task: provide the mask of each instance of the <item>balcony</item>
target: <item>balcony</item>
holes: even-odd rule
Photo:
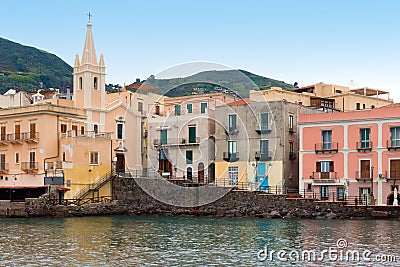
[[[256,161],[270,161],[272,158],[272,153],[273,152],[269,151],[264,152],[258,151],[255,152],[255,157]]]
[[[392,150],[397,151],[395,150],[400,150],[400,140],[388,140],[387,139],[386,146],[388,150]]]
[[[200,143],[200,138],[198,137],[194,138],[170,138],[165,140],[155,139],[153,140],[153,144],[155,147],[160,146],[164,146],[162,147],[169,146],[198,146]]]
[[[271,132],[271,131],[272,130],[267,127],[263,127],[263,126],[259,129],[257,129],[255,130],[257,134],[267,134]]]
[[[84,131],[84,132],[73,130],[71,130],[64,133],[61,133],[61,137],[64,138],[91,138],[108,139],[112,139],[113,137],[113,133],[111,132],[97,132],[97,133],[94,131]]]
[[[372,177],[371,178],[371,174],[369,170],[365,170],[363,171],[356,171],[355,175],[355,179],[360,182],[366,182],[371,181]]]
[[[385,177],[388,181],[389,180],[393,181],[400,180],[400,171],[395,171],[391,170],[393,171],[386,171],[385,173]]]
[[[359,142],[356,142],[356,147],[357,151],[362,152],[368,152],[372,150],[373,141],[372,143],[372,141],[363,141]]]
[[[234,128],[230,129],[227,131],[226,130],[226,135],[237,135],[239,132],[240,131],[236,128],[232,129]]]
[[[289,127],[289,131],[288,129],[289,133],[295,133],[295,129],[293,127]]]
[[[22,135],[21,133],[15,133],[13,134],[7,134],[7,137],[6,137],[9,141],[10,142],[14,144],[22,144],[23,140]]]
[[[235,162],[239,160],[239,153],[237,152],[232,153],[230,152],[223,152],[223,159],[228,162]]]
[[[296,160],[297,156],[295,152],[289,152],[289,160]]]
[[[333,180],[337,179],[337,172],[312,172],[311,179],[328,180]]]
[[[0,162],[0,174],[7,174],[9,170],[9,164],[4,162]]]
[[[38,162],[21,162],[21,170],[27,173],[37,173],[38,171]]]
[[[315,152],[318,153],[337,153],[338,151],[338,143],[336,142],[324,142],[322,143],[316,143],[315,146]]]
[[[29,143],[31,142],[36,143],[39,141],[39,133],[37,132],[26,132],[21,134],[22,136],[22,140]]]
[[[0,137],[0,145],[8,145],[10,142],[10,135],[4,134],[3,133]]]

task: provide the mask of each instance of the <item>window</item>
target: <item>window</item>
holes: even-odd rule
[[[268,150],[269,146],[269,141],[267,140],[260,140],[260,158],[266,159],[269,155],[267,154],[269,154]]]
[[[265,131],[268,130],[268,113],[263,113],[261,114],[260,115],[260,129],[261,131]]]
[[[181,112],[181,108],[180,105],[175,105],[174,110],[174,115],[176,116],[180,116]]]
[[[294,153],[294,143],[295,142],[291,141],[289,143],[289,151],[290,153]]]
[[[365,103],[364,105],[363,103],[363,109],[367,108],[366,107]]]
[[[192,113],[192,104],[187,104],[186,109],[187,107],[187,112],[188,114]]]
[[[79,77],[79,90],[82,90],[83,84],[83,82],[82,77]]]
[[[165,128],[164,130],[160,130],[160,144],[162,145],[167,144],[167,131]]]
[[[72,131],[76,137],[77,133],[78,135],[78,126],[76,125],[72,125]]]
[[[338,187],[337,190],[337,200],[339,201],[343,201],[344,199],[344,187]]]
[[[330,130],[323,130],[322,133],[322,146],[323,150],[327,150],[331,149],[332,145],[332,131]]]
[[[201,103],[201,112],[203,115],[206,111],[207,107],[207,103]]]
[[[318,161],[320,162],[316,162],[316,171],[318,176],[319,174],[319,177],[314,177],[324,179],[334,178],[334,175],[332,174],[334,171],[334,162],[332,161]]]
[[[360,142],[361,148],[369,148],[371,147],[370,140],[370,129],[368,128],[363,128],[361,129],[360,130]]]
[[[21,139],[20,124],[15,124],[15,130],[14,128],[15,132],[15,140],[17,140]]]
[[[143,111],[143,103],[142,102],[138,102],[138,112],[142,113]]]
[[[98,134],[98,125],[96,124],[95,123],[93,129],[94,127],[94,133],[97,134]]]
[[[360,103],[356,103],[356,110],[360,110]]]
[[[94,82],[93,86],[94,90],[98,90],[98,78],[96,77],[94,77]]]
[[[90,152],[90,165],[98,165],[99,163],[99,153],[97,152]]]
[[[294,123],[294,119],[293,115],[289,115],[289,131],[293,131]]]
[[[36,153],[35,151],[31,151],[29,154],[29,169],[36,169]]]
[[[6,170],[6,154],[0,154],[0,170]]]
[[[329,186],[325,185],[321,185],[321,200],[328,200],[329,198]]]
[[[61,124],[61,133],[66,133],[67,131],[67,125],[65,124]]]
[[[193,162],[193,151],[191,150],[187,150],[186,153],[186,164],[192,164]]]
[[[228,166],[229,178],[229,185],[232,186],[237,186],[238,184],[238,167],[236,166],[230,166],[229,168]]]
[[[312,185],[313,184],[309,183],[307,185],[307,192],[311,192],[312,190]]]
[[[36,136],[36,124],[34,123],[30,123],[30,131],[29,136],[30,134],[30,139],[34,139]]]
[[[189,131],[189,143],[196,143],[196,127],[194,126],[190,126],[188,127]]]
[[[16,152],[15,155],[15,164],[19,164],[20,161],[19,156],[19,152]]]
[[[5,141],[6,139],[6,126],[1,126],[1,141]]]
[[[157,105],[155,107],[155,113],[156,115],[160,115],[160,107],[161,106]]]
[[[228,141],[228,153],[230,157],[236,157],[237,149],[237,142],[235,141]]]
[[[237,118],[236,114],[232,114],[228,116],[229,124],[229,132],[232,132],[237,130]]]
[[[400,178],[400,160],[398,159],[391,159],[390,162],[390,174],[389,172],[390,177],[388,178]]]
[[[66,160],[66,154],[64,151],[62,154],[62,161],[65,162]]]
[[[123,139],[123,123],[117,123],[117,139]]]
[[[85,130],[84,126],[81,126],[81,135],[85,135]]]
[[[391,138],[390,136],[391,147],[400,147],[400,127],[393,127],[391,129],[390,127]],[[3,135],[3,132],[2,133]]]

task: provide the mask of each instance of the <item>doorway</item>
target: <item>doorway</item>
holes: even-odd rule
[[[116,168],[116,172],[118,173],[125,172],[125,159],[124,154],[117,154],[116,157],[117,157]]]
[[[204,181],[204,165],[201,161],[198,165],[198,183],[202,183],[203,185]]]

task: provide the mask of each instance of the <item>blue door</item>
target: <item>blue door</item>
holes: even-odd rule
[[[254,182],[259,182],[260,186],[259,187],[260,190],[268,190],[268,177],[266,174],[266,163],[264,162],[259,162],[257,168],[257,176],[255,179],[256,181]]]

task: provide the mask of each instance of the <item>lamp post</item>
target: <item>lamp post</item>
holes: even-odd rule
[[[371,205],[375,204],[374,203],[374,199],[373,188],[373,183],[374,171],[374,167],[372,164],[371,169],[371,176],[370,174],[371,178]]]

